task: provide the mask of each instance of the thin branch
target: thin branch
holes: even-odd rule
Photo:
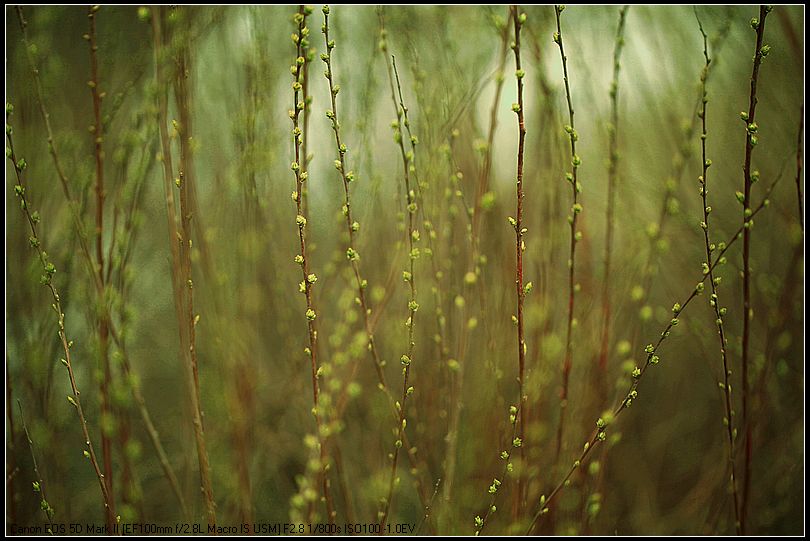
[[[748,113],[743,112],[741,116],[746,125],[745,142],[745,155],[743,167],[744,184],[743,203],[743,305],[742,356],[742,424],[745,428],[745,443],[744,476],[741,515],[742,534],[746,532],[748,510],[752,471],[752,424],[749,418],[749,397],[750,393],[749,376],[750,332],[753,315],[751,303],[751,271],[750,260],[751,226],[750,213],[751,189],[757,175],[752,172],[751,164],[753,149],[758,140],[757,132],[758,127],[755,121],[757,101],[757,86],[759,78],[759,71],[763,58],[768,54],[770,47],[763,44],[766,18],[772,8],[762,4],[759,11],[759,19],[751,19],[751,25],[756,33],[756,41],[750,85]]]
[[[327,510],[327,519],[330,525],[334,524],[335,514],[328,475],[328,457],[326,451],[325,439],[323,435],[320,405],[319,371],[317,361],[317,333],[315,321],[317,316],[314,305],[312,290],[317,279],[316,275],[310,271],[305,232],[307,211],[304,205],[305,183],[308,176],[306,169],[307,158],[303,153],[303,135],[300,116],[306,105],[307,95],[302,93],[308,43],[308,30],[306,26],[306,18],[311,12],[311,8],[300,5],[295,16],[297,30],[294,40],[296,47],[296,58],[293,68],[293,107],[289,115],[293,123],[294,159],[292,166],[296,184],[296,190],[293,195],[297,213],[296,219],[300,253],[295,257],[301,268],[302,280],[300,287],[306,298],[306,314],[309,344],[306,350],[310,363],[313,403],[313,410],[319,444],[321,489]]]
[[[401,398],[398,407],[399,423],[392,461],[387,495],[379,516],[380,532],[384,531],[390,510],[396,484],[399,451],[404,442],[405,430],[407,424],[406,409],[407,400],[414,390],[409,384],[410,371],[415,345],[414,335],[415,315],[418,309],[415,270],[415,260],[421,255],[416,245],[419,235],[415,228],[414,219],[418,209],[415,192],[412,188],[411,177],[411,169],[413,165],[413,152],[406,152],[403,137],[402,127],[405,108],[394,55],[387,67],[392,100],[395,105],[397,120],[394,129],[394,138],[400,150],[403,166],[406,201],[408,252],[408,270],[403,272],[403,277],[409,287],[409,297],[407,307],[408,316],[406,323],[408,330],[408,341],[405,354],[401,356],[403,379]],[[395,93],[394,80],[398,91],[399,101]]]
[[[564,435],[565,413],[567,408],[569,380],[573,359],[573,334],[576,286],[575,279],[575,266],[576,246],[581,237],[581,233],[577,231],[577,223],[582,207],[577,199],[581,190],[578,179],[578,171],[581,161],[576,152],[576,144],[578,137],[574,123],[574,111],[570,88],[570,82],[561,26],[560,15],[566,6],[556,5],[555,12],[557,29],[553,38],[559,49],[562,62],[566,99],[568,108],[569,124],[564,127],[570,142],[570,150],[572,169],[572,173],[566,173],[566,179],[571,185],[573,202],[568,219],[570,226],[570,240],[569,257],[567,263],[569,288],[565,354],[562,370],[562,384],[560,400],[560,411],[556,442],[555,458],[560,456]]]
[[[723,318],[727,310],[721,307],[718,292],[720,279],[710,267],[713,253],[717,246],[711,243],[709,231],[709,217],[712,210],[708,203],[708,170],[712,163],[707,156],[707,110],[708,96],[706,84],[711,60],[708,51],[708,39],[697,13],[697,8],[693,8],[703,40],[703,52],[705,60],[705,67],[701,76],[702,104],[698,115],[702,123],[701,144],[702,174],[699,178],[703,210],[703,220],[700,225],[703,231],[706,257],[704,268],[708,277],[711,290],[710,304],[713,309],[720,345],[723,373],[723,380],[720,385],[724,395],[724,424],[728,441],[730,480],[734,513],[736,534],[741,535],[741,526],[736,474],[735,446],[736,430],[734,426],[734,414],[731,393],[731,366],[727,349],[727,342]]]
[[[35,476],[35,480],[32,484],[34,492],[38,494],[40,501],[39,507],[45,518],[47,531],[50,535],[54,534],[51,527],[54,517],[54,510],[51,506],[47,498],[45,490],[45,484],[38,467],[33,441],[28,430],[20,400],[17,398],[17,404],[19,409],[21,422],[32,460],[33,469]]]

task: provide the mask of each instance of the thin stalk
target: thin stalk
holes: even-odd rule
[[[173,191],[174,183],[180,186],[181,198],[188,199],[188,182],[184,185],[184,166],[188,157],[183,151],[187,152],[188,134],[180,137],[186,141],[181,147],[181,170],[178,178],[173,180],[172,154],[168,131],[168,103],[167,90],[168,82],[164,72],[164,54],[162,28],[162,13],[160,7],[152,7],[152,22],[155,62],[155,77],[158,94],[157,120],[160,135],[165,197],[169,230],[169,244],[172,257],[171,275],[174,295],[173,295],[183,362],[187,372],[187,381],[192,408],[192,420],[197,446],[201,488],[206,505],[206,513],[209,524],[216,525],[215,508],[210,482],[210,477],[199,403],[198,380],[195,384],[196,350],[191,332],[195,324],[193,310],[190,252],[190,226],[191,214],[181,210],[183,217],[183,233],[178,226],[177,209]],[[187,129],[188,110],[179,94],[185,92],[184,74],[182,70],[176,86],[182,122],[176,125],[179,133]]]
[[[297,225],[300,251],[295,260],[300,264],[303,278],[300,287],[306,298],[306,313],[309,344],[306,350],[310,363],[313,401],[313,411],[318,435],[320,463],[320,478],[322,494],[326,504],[328,523],[334,524],[335,514],[328,474],[328,458],[325,439],[323,435],[320,405],[320,391],[317,358],[317,333],[315,321],[317,315],[314,304],[312,290],[317,277],[310,270],[305,231],[307,211],[304,206],[304,183],[307,179],[306,158],[302,153],[303,143],[301,120],[301,113],[305,109],[307,96],[302,94],[304,73],[308,48],[308,30],[306,26],[306,18],[311,12],[311,8],[300,5],[295,16],[297,31],[294,40],[296,47],[296,59],[292,69],[294,81],[292,86],[293,92],[293,108],[289,115],[293,123],[294,161],[291,167],[295,177],[296,189],[293,195],[297,212],[296,221]]]
[[[578,218],[582,208],[578,201],[578,197],[581,189],[578,180],[578,169],[581,163],[580,159],[576,152],[576,142],[578,138],[574,123],[574,111],[570,88],[570,82],[562,32],[561,28],[560,15],[566,6],[556,5],[555,10],[557,30],[554,35],[554,41],[558,45],[562,62],[566,99],[568,108],[569,124],[564,127],[569,139],[572,168],[572,173],[566,173],[566,178],[571,185],[573,202],[568,220],[570,227],[570,234],[569,257],[567,262],[569,291],[565,354],[562,370],[562,382],[559,419],[556,442],[556,450],[555,455],[558,459],[562,447],[564,432],[565,414],[567,407],[569,380],[573,359],[573,343],[572,339],[574,323],[575,297],[576,292],[575,273],[575,266],[576,246],[581,237],[581,233],[576,230]]]
[[[629,6],[623,6],[619,12],[619,20],[616,32],[613,59],[613,76],[610,88],[611,112],[610,123],[608,127],[608,150],[609,156],[607,176],[607,199],[604,262],[604,272],[602,294],[602,327],[599,358],[598,364],[601,376],[603,399],[607,394],[606,387],[608,379],[605,377],[610,346],[610,331],[612,312],[612,302],[610,291],[612,264],[613,241],[615,226],[615,203],[618,180],[619,144],[619,88],[620,60],[625,41],[624,34],[626,16]]]
[[[518,12],[517,6],[512,5],[510,9],[513,22],[514,34],[513,50],[515,59],[517,90],[517,104],[513,106],[513,111],[517,114],[518,136],[516,187],[516,217],[512,222],[515,232],[515,255],[516,259],[515,286],[517,301],[517,328],[519,408],[524,411],[527,398],[525,391],[525,364],[526,346],[524,334],[524,299],[528,291],[524,284],[523,252],[526,250],[524,237],[526,230],[523,225],[523,206],[524,192],[523,185],[525,140],[526,132],[524,111],[525,111],[523,91],[525,73],[521,65],[520,32],[521,28],[526,19],[526,15]],[[517,518],[523,505],[522,501],[524,477],[520,473],[513,506],[513,518]],[[520,415],[517,437],[525,442],[525,415]],[[521,467],[525,467],[525,446],[521,445],[520,450]]]
[[[101,305],[106,304],[105,293],[106,289],[105,262],[103,246],[104,224],[104,204],[106,196],[104,181],[104,171],[103,128],[101,114],[101,103],[106,94],[101,92],[98,70],[98,49],[96,29],[96,14],[101,7],[96,5],[88,8],[89,32],[85,37],[90,46],[90,57],[91,77],[88,83],[92,96],[94,124],[91,130],[94,144],[95,168],[95,194],[96,198],[95,217],[95,237],[96,267],[98,273],[97,302]],[[102,310],[98,322],[100,361],[103,373],[101,385],[101,408],[102,428],[101,432],[102,450],[105,479],[111,498],[114,493],[113,483],[112,442],[104,427],[106,423],[111,421],[112,415],[110,400],[111,368],[109,360],[109,321],[106,314],[106,310]],[[114,501],[112,498],[110,516],[115,516]],[[108,520],[107,526],[111,531],[115,523]]]
[[[441,484],[442,480],[438,479],[434,486],[434,491],[430,499],[427,504],[424,508],[424,513],[422,518],[420,522],[415,531],[414,535],[420,535],[423,527],[430,522],[431,514],[433,510],[434,502],[438,494],[439,488]]]
[[[192,268],[192,229],[193,207],[192,200],[196,181],[193,172],[191,151],[192,129],[192,121],[189,100],[188,79],[190,71],[190,59],[187,47],[181,45],[177,60],[177,72],[175,82],[175,97],[179,114],[179,122],[174,124],[180,141],[179,172],[177,181],[180,197],[180,220],[181,228],[179,237],[181,269],[185,302],[183,320],[179,323],[186,326],[188,342],[184,352],[189,371],[192,405],[193,424],[199,469],[200,484],[204,499],[208,526],[216,526],[216,508],[210,474],[210,467],[204,428],[196,339],[196,327],[199,317],[194,310],[194,286]]]
[[[53,531],[51,527],[54,517],[54,510],[51,506],[47,498],[45,490],[45,484],[38,467],[33,441],[28,430],[20,400],[17,398],[17,404],[19,409],[21,422],[32,460],[33,471],[35,476],[35,480],[32,484],[33,489],[40,499],[39,506],[45,518],[46,530],[49,535],[53,535]]]
[[[326,116],[330,120],[337,151],[335,166],[340,175],[344,192],[343,214],[345,219],[349,241],[346,249],[347,259],[351,267],[354,278],[363,319],[364,329],[367,335],[368,347],[379,383],[384,387],[384,391],[390,396],[384,373],[383,366],[377,345],[374,337],[371,316],[372,311],[368,302],[366,293],[368,286],[368,281],[362,278],[359,262],[359,254],[356,248],[357,242],[357,234],[360,228],[360,224],[354,220],[351,201],[350,186],[355,179],[355,172],[349,169],[346,156],[348,149],[341,139],[339,118],[336,97],[340,90],[340,86],[335,83],[331,61],[332,52],[335,46],[335,42],[329,39],[329,28],[328,23],[329,7],[325,5],[323,9],[324,17],[323,32],[327,50],[321,57],[326,66],[325,75],[328,82],[331,99],[331,109],[327,111]]]
[[[405,153],[410,161],[410,170],[413,175],[413,184],[417,187],[414,202],[426,231],[425,237],[427,246],[422,253],[429,257],[435,285],[431,288],[436,308],[437,343],[440,360],[444,361],[445,353],[448,349],[445,343],[445,334],[442,310],[443,303],[442,294],[442,287],[440,283],[441,272],[438,267],[432,242],[434,230],[433,222],[429,217],[423,189],[426,184],[419,180],[418,174],[419,169],[416,165],[416,148],[418,144],[418,138],[411,132],[411,124],[408,114],[409,108],[405,105],[396,65],[396,58],[392,55],[392,62],[397,87],[398,105],[402,113],[402,121],[407,133],[407,140],[410,145],[410,150]],[[427,470],[426,464],[417,464],[416,448],[411,445],[406,432],[402,429],[401,438],[411,465],[411,472],[415,479],[417,492],[423,509],[429,508],[430,504],[427,497],[426,488],[419,475],[419,470]],[[415,226],[410,236],[414,242],[418,242],[421,238]],[[412,250],[409,257],[415,258],[416,254]],[[404,147],[404,141],[400,137],[400,145]],[[416,298],[414,293],[414,303]]]
[[[743,321],[741,362],[742,366],[742,423],[745,428],[745,442],[744,475],[741,517],[742,534],[746,531],[752,471],[752,424],[749,418],[749,364],[751,324],[753,317],[750,280],[751,276],[750,257],[751,227],[750,212],[751,190],[753,183],[751,163],[753,149],[757,142],[757,125],[755,121],[757,101],[757,87],[761,62],[768,53],[770,48],[763,45],[766,17],[772,8],[762,5],[759,11],[759,18],[750,22],[756,33],[756,44],[754,52],[752,72],[750,80],[749,108],[743,119],[746,124],[745,143],[745,155],[743,167],[744,184],[743,213]]]
[[[7,129],[6,134],[8,145],[8,156],[14,167],[17,183],[15,187],[15,193],[20,200],[20,204],[30,229],[29,243],[36,251],[44,272],[41,279],[42,283],[47,287],[53,300],[53,308],[57,315],[58,333],[64,356],[62,363],[67,369],[72,394],[68,396],[68,400],[76,409],[85,443],[84,455],[89,459],[97,478],[101,492],[104,507],[105,517],[108,523],[115,524],[115,517],[112,512],[112,499],[91,439],[88,426],[81,403],[81,394],[78,388],[71,360],[70,349],[73,343],[67,339],[65,327],[65,316],[61,303],[61,298],[52,280],[56,270],[55,266],[49,260],[48,256],[43,247],[37,229],[40,218],[38,213],[32,212],[26,194],[26,183],[22,174],[26,167],[25,161],[17,159],[14,148],[11,130]]]
[[[713,309],[720,345],[723,373],[723,381],[720,386],[724,395],[724,423],[728,440],[728,456],[730,471],[730,481],[735,521],[735,528],[737,536],[741,534],[741,526],[736,474],[735,445],[736,430],[734,426],[734,414],[731,393],[731,366],[727,349],[727,342],[723,318],[726,312],[726,308],[721,308],[718,293],[718,288],[720,280],[710,268],[712,261],[712,253],[717,247],[711,243],[709,231],[709,219],[711,208],[708,203],[708,172],[711,162],[707,156],[707,110],[708,96],[706,85],[711,59],[708,52],[708,39],[695,8],[695,13],[703,40],[703,52],[705,60],[705,67],[701,77],[702,105],[698,114],[702,123],[701,144],[702,168],[702,174],[699,179],[703,208],[703,219],[701,226],[703,232],[706,256],[704,267],[707,273],[711,290],[710,304]]]
[[[498,510],[496,505],[498,495],[501,491],[499,489],[502,484],[502,480],[507,479],[508,474],[513,471],[512,452],[503,449],[499,455],[504,464],[500,471],[500,476],[495,478],[487,491],[490,495],[486,511],[482,515],[476,515],[474,522],[475,526],[474,535],[478,537],[489,523],[489,518]],[[509,418],[511,426],[510,438],[504,447],[511,449],[522,447],[522,440],[519,440],[517,436],[519,428],[519,418],[524,413],[515,405],[509,407]]]
[[[407,399],[414,391],[409,385],[410,370],[415,346],[414,334],[415,314],[418,308],[415,271],[415,261],[419,256],[419,250],[416,246],[419,236],[414,223],[414,219],[418,209],[415,192],[412,188],[411,177],[411,169],[413,165],[413,152],[406,152],[403,137],[402,125],[404,120],[405,107],[402,101],[402,93],[394,56],[392,54],[390,63],[386,63],[392,100],[395,105],[397,120],[394,126],[394,138],[399,148],[403,165],[404,183],[406,198],[408,253],[408,270],[403,272],[403,278],[408,285],[409,295],[406,325],[408,329],[408,341],[405,354],[401,356],[403,379],[401,399],[398,403],[398,433],[393,454],[387,494],[379,515],[380,533],[384,531],[390,510],[396,484],[399,453],[404,441],[405,432]],[[399,97],[397,101],[397,90]]]
[[[393,414],[397,416],[393,397],[387,385],[383,370],[383,364],[374,337],[370,319],[371,309],[366,296],[368,283],[361,275],[358,252],[355,248],[356,244],[356,235],[361,225],[353,219],[350,191],[350,185],[355,179],[355,173],[349,169],[346,156],[349,148],[341,141],[339,117],[336,98],[341,88],[334,81],[331,59],[332,52],[336,45],[329,37],[329,6],[325,5],[322,9],[324,20],[322,28],[327,52],[320,56],[326,67],[324,74],[328,83],[332,107],[325,114],[330,121],[335,140],[336,155],[335,166],[340,175],[344,192],[343,214],[346,221],[348,240],[346,255],[354,276],[356,289],[362,314],[364,329],[368,342],[368,347],[381,390],[385,393],[391,404]],[[339,461],[341,454],[338,446],[335,442],[334,449],[339,483],[348,521],[354,515],[344,471]],[[345,397],[341,397],[337,405],[338,416],[342,415],[346,402]],[[306,86],[302,84],[302,91],[306,92]]]
[[[512,427],[510,438],[507,445],[512,451],[500,451],[500,457],[503,461],[503,466],[499,477],[494,478],[488,490],[490,496],[486,511],[481,515],[475,517],[475,535],[479,536],[489,522],[489,517],[497,511],[496,502],[500,488],[509,473],[514,471],[512,460],[513,449],[519,449],[521,465],[525,466],[524,440],[525,436],[524,416],[523,411],[527,402],[527,397],[524,391],[526,356],[526,344],[523,331],[523,302],[530,288],[523,285],[523,253],[526,248],[524,237],[526,230],[523,226],[523,163],[526,135],[526,123],[524,115],[523,80],[526,75],[522,67],[520,53],[520,31],[526,21],[526,14],[521,12],[516,5],[510,5],[509,12],[516,38],[512,44],[512,50],[515,56],[515,78],[517,82],[517,103],[512,104],[512,111],[517,114],[518,138],[517,163],[517,172],[515,181],[516,199],[516,218],[509,216],[509,222],[515,230],[515,287],[517,295],[517,316],[512,317],[517,327],[518,363],[518,403],[509,407],[509,421]],[[524,492],[523,475],[519,474],[512,507],[512,518],[517,519],[525,503],[523,499]]]
[[[156,119],[158,123],[161,147],[161,162],[163,167],[164,195],[167,207],[167,218],[169,243],[172,260],[171,276],[173,285],[175,310],[177,320],[182,322],[182,302],[179,245],[177,241],[179,233],[176,215],[176,204],[173,191],[174,177],[172,161],[172,154],[168,129],[168,102],[166,77],[164,73],[164,54],[162,28],[162,12],[160,7],[152,7],[153,44],[155,68],[155,79],[158,90]],[[179,330],[181,345],[187,342],[185,337],[186,331],[185,326],[179,324]]]
[[[180,235],[177,222],[177,213],[173,187],[173,178],[172,153],[168,129],[168,106],[167,85],[164,70],[164,54],[162,28],[162,12],[160,7],[152,7],[152,24],[154,45],[155,79],[158,90],[157,107],[157,117],[161,146],[161,162],[163,167],[164,195],[167,207],[167,217],[169,244],[172,257],[171,276],[174,295],[173,297],[181,347],[181,353],[183,357],[188,344],[187,327],[181,323],[183,319],[183,295],[179,244],[177,240]]]

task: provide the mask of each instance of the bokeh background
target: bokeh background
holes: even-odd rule
[[[95,446],[103,433],[112,441],[116,511],[124,522],[204,522],[190,407],[175,312],[159,139],[157,96],[168,91],[169,123],[178,116],[172,79],[157,86],[152,18],[159,17],[166,43],[157,58],[173,74],[176,51],[187,51],[195,178],[193,269],[201,397],[218,518],[223,525],[247,522],[326,522],[312,463],[315,435],[304,298],[299,291],[290,119],[295,6],[174,8],[102,7],[96,15],[107,193],[103,239],[114,277],[100,300],[79,250],[79,236],[52,162],[27,52],[33,57],[63,167],[91,242],[95,242],[95,158],[86,6],[26,7],[28,52],[15,8],[6,6],[6,92],[17,155],[26,158],[27,195],[41,216],[40,238],[56,268],[77,377]],[[508,6],[454,7],[331,7],[330,26],[342,137],[357,180],[351,185],[360,260],[388,384],[399,394],[409,291],[400,274],[407,266],[402,165],[390,126],[395,116],[380,40],[383,23],[387,52],[395,55],[412,129],[418,140],[415,163],[420,189],[421,255],[414,268],[418,299],[407,430],[421,467],[400,460],[389,522],[415,523],[422,533],[471,534],[491,503],[488,487],[505,466],[498,455],[510,442],[509,406],[517,402],[515,239],[506,217],[515,215],[516,134],[514,57],[501,53]],[[608,285],[613,308],[607,371],[599,371],[613,53],[620,6],[572,6],[561,13],[582,166],[573,361],[562,452],[555,456],[567,314],[570,192],[565,95],[552,6],[530,6],[521,35],[526,91],[525,280],[534,282],[525,306],[527,346],[525,457],[504,479],[484,533],[523,533],[541,496],[560,482],[594,428],[595,419],[625,394],[632,370],[701,277],[704,250],[697,176],[701,173],[698,104],[704,47],[692,6],[629,8],[618,88],[619,124],[613,269]],[[691,303],[639,388],[639,397],[608,431],[608,440],[574,476],[536,532],[565,534],[717,534],[734,532],[718,341],[707,294]],[[752,233],[751,429],[753,443],[748,533],[801,534],[804,527],[804,240],[798,207],[796,157],[804,90],[804,7],[777,6],[767,19],[765,41],[772,48],[760,72],[754,201],[782,174]],[[312,99],[307,137],[309,163],[307,231],[318,315],[322,400],[337,522],[375,523],[389,482],[396,427],[368,353],[346,246],[343,195],[329,120],[329,91],[318,56],[325,50],[320,5],[308,20],[314,56],[308,84]],[[14,191],[13,165],[6,163],[6,524],[36,525],[44,521],[17,400],[21,405],[55,522],[104,522],[98,483],[85,457],[57,334],[57,323]],[[707,87],[712,241],[729,240],[741,223],[745,124],[755,34],[749,23],[758,7],[698,7],[713,59]],[[737,408],[739,412],[742,312],[741,243],[736,243],[719,271]],[[108,310],[121,338],[110,345],[112,411],[102,417],[99,390],[103,372],[96,321]],[[185,517],[152,447],[133,389],[143,397],[189,508]],[[480,261],[472,264],[468,217],[487,155],[493,165],[481,208]],[[518,476],[525,482],[522,506],[513,507]],[[743,464],[741,428],[737,454],[738,478]],[[431,503],[428,520],[416,483]]]

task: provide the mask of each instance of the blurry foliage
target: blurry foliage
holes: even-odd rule
[[[578,294],[566,437],[558,464],[553,457],[565,343],[569,194],[565,99],[551,7],[531,6],[521,38],[526,76],[525,276],[536,288],[526,299],[527,373],[526,464],[514,465],[527,478],[527,506],[513,522],[511,477],[506,477],[485,533],[523,532],[541,494],[548,494],[578,454],[597,417],[625,391],[632,370],[672,316],[670,307],[695,287],[704,258],[701,221],[699,131],[684,139],[697,111],[703,44],[691,7],[632,7],[628,13],[619,84],[619,161],[612,279],[613,318],[607,381],[597,371],[613,43],[619,8],[572,6],[565,11],[565,39],[579,138],[582,238],[577,253]],[[196,329],[205,426],[220,524],[286,521],[300,502],[314,426],[303,296],[299,294],[290,126],[293,7],[190,7],[167,11],[166,32],[189,48],[197,211],[193,216]],[[434,228],[433,253],[417,260],[419,300],[407,433],[427,471],[417,472],[428,491],[445,473],[449,412],[461,401],[458,454],[450,502],[438,490],[424,532],[471,534],[489,499],[487,488],[503,466],[499,454],[510,442],[509,406],[516,398],[514,235],[505,218],[513,214],[517,129],[510,104],[517,100],[511,55],[507,59],[494,139],[491,191],[484,196],[480,254],[485,257],[475,287],[465,287],[470,249],[465,206],[472,206],[489,126],[505,7],[398,7],[383,8],[388,51],[396,56],[413,131],[419,138],[417,165],[425,216]],[[134,374],[128,379],[116,368],[114,435],[128,425],[130,442],[114,453],[115,493],[121,519],[171,523],[183,519],[139,418],[128,385],[139,386],[196,520],[203,520],[189,403],[174,311],[157,127],[151,11],[134,7],[105,7],[97,14],[99,73],[104,100],[107,191],[105,247],[112,243],[115,209],[133,208],[132,220],[115,223],[116,242],[130,237],[132,255],[114,260],[122,273],[106,300],[127,346],[113,348],[113,364],[126,354]],[[608,452],[576,474],[539,530],[545,533],[710,534],[733,532],[716,329],[707,298],[699,298],[682,316],[632,407],[609,432]],[[776,534],[802,533],[804,460],[803,235],[796,212],[795,153],[803,86],[803,7],[779,7],[769,17],[765,40],[771,47],[760,77],[755,202],[781,171],[783,178],[753,228],[752,420],[754,443],[749,532]],[[350,267],[346,261],[340,175],[334,170],[327,83],[321,72],[321,12],[316,8],[309,24],[316,53],[308,81],[313,100],[309,123],[308,244],[314,287],[327,413],[342,396],[349,397],[344,414],[331,425],[330,457],[340,450],[340,465],[330,468],[338,521],[374,522],[387,486],[396,427],[369,358]],[[20,399],[56,522],[101,522],[103,516],[95,478],[87,465],[60,361],[56,326],[13,192],[13,165],[6,164],[6,316],[8,488],[7,523],[34,524],[41,519],[30,455],[11,404]],[[380,40],[380,13],[372,7],[338,7],[331,9],[330,26],[342,132],[357,179],[352,185],[353,212],[360,225],[358,250],[389,385],[400,386],[408,291],[400,276],[407,265],[401,163],[389,129],[393,116]],[[6,94],[14,106],[15,148],[27,160],[28,196],[43,218],[40,233],[57,273],[85,409],[94,435],[101,432],[96,296],[79,251],[75,225],[55,174],[14,7],[6,6]],[[28,31],[59,153],[91,239],[95,207],[92,120],[85,8],[27,7]],[[716,50],[708,83],[713,241],[728,239],[743,221],[735,192],[741,190],[745,129],[738,114],[748,106],[755,7],[700,7],[700,16],[710,38],[728,32]],[[734,246],[720,269],[736,401],[740,399],[741,246]],[[409,467],[402,462],[390,522],[420,523],[424,514]],[[455,358],[463,325],[471,327],[465,358]],[[464,364],[462,394],[452,393],[455,367]],[[132,481],[120,478],[124,457],[134,470]],[[667,210],[666,227],[656,232],[662,203]],[[596,399],[601,385],[609,389],[609,405]],[[324,510],[317,504],[312,519],[325,523]],[[170,88],[170,121],[178,114]]]

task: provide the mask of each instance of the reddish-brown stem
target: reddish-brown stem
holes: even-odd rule
[[[91,92],[93,105],[94,123],[92,130],[95,161],[95,193],[96,197],[95,220],[95,245],[97,274],[98,272],[97,302],[101,304],[106,302],[105,297],[106,280],[103,244],[104,208],[105,196],[104,173],[103,127],[101,113],[101,102],[104,96],[99,87],[98,62],[97,53],[98,49],[96,29],[96,16],[99,6],[91,6],[88,11],[89,27],[87,38],[90,48],[90,57],[91,77],[88,82]],[[106,427],[113,421],[110,400],[111,370],[109,360],[109,322],[106,314],[106,310],[102,310],[98,322],[100,362],[103,372],[101,386],[102,450],[105,480],[109,494],[113,495],[112,441]],[[107,525],[111,531],[114,524],[114,499],[112,499]]]
[[[517,115],[518,133],[517,167],[516,180],[516,216],[514,221],[516,266],[515,287],[517,298],[517,338],[518,360],[518,381],[519,389],[518,400],[519,408],[523,411],[526,402],[525,385],[525,362],[526,346],[524,334],[524,315],[523,310],[526,291],[524,285],[523,253],[525,249],[523,218],[523,204],[524,194],[523,185],[525,140],[526,132],[524,111],[525,111],[523,91],[525,73],[522,68],[520,49],[520,32],[525,15],[519,13],[516,5],[510,7],[513,22],[514,36],[513,49],[515,61],[517,88],[517,103],[514,109]],[[523,505],[522,498],[524,490],[524,476],[520,473],[513,503],[513,518],[517,518]],[[525,467],[525,415],[520,414],[517,436],[524,444],[520,446],[521,467]]]
[[[99,275],[87,242],[87,236],[84,223],[79,213],[79,207],[70,190],[70,183],[61,162],[48,111],[45,102],[42,84],[27,33],[27,23],[21,6],[17,6],[16,9],[27,56],[33,79],[38,108],[46,129],[49,153],[53,162],[65,198],[69,206],[84,262],[90,277],[97,291],[102,289]],[[158,434],[153,425],[143,397],[136,384],[131,389],[140,413],[167,478],[180,504],[184,517],[188,517],[187,509],[175,475],[166,455]],[[123,355],[122,362],[127,377],[131,373],[123,346],[117,338],[114,324],[109,312],[109,308],[106,304],[102,307],[107,311],[106,316],[110,336],[122,351]],[[107,261],[112,261],[112,255],[116,243],[114,238],[109,244]],[[112,275],[113,265],[107,265],[106,280],[109,285]],[[131,231],[130,225],[135,203],[133,199],[133,207],[129,209],[127,231]],[[126,260],[131,253],[132,241],[128,239],[123,243],[128,247]],[[117,228],[113,227],[113,237]]]
[[[199,469],[200,483],[206,509],[206,516],[209,527],[216,526],[216,509],[210,473],[210,467],[205,436],[199,377],[199,369],[196,342],[196,327],[198,319],[194,311],[194,286],[192,268],[192,201],[195,178],[193,173],[191,144],[192,136],[192,123],[188,84],[190,65],[188,49],[184,45],[178,53],[175,92],[179,115],[179,122],[176,126],[180,142],[179,172],[180,212],[181,235],[180,244],[181,271],[185,293],[185,304],[182,324],[186,326],[188,339],[186,359],[191,375],[192,414]]]
[[[745,438],[744,479],[741,515],[741,525],[742,533],[746,533],[751,482],[752,446],[752,429],[749,417],[749,366],[751,321],[753,316],[751,304],[750,279],[751,272],[750,261],[751,223],[749,218],[751,189],[753,184],[751,162],[753,149],[756,143],[757,131],[755,120],[757,101],[757,87],[761,62],[767,52],[763,47],[766,18],[771,8],[761,5],[759,12],[759,18],[755,26],[756,34],[756,44],[754,52],[752,73],[750,81],[749,105],[746,119],[745,146],[745,155],[743,169],[744,178],[743,221],[744,226],[743,233],[743,322],[741,363],[742,367],[742,424],[745,428]]]
[[[307,179],[306,164],[307,159],[303,152],[303,136],[301,122],[301,115],[306,106],[307,95],[302,92],[305,67],[308,48],[304,46],[307,39],[306,20],[309,10],[302,5],[298,9],[295,19],[297,24],[296,57],[294,65],[293,108],[289,113],[293,123],[294,157],[293,171],[296,184],[295,200],[297,213],[296,221],[298,230],[300,265],[302,273],[303,291],[305,295],[307,309],[306,313],[309,344],[306,350],[310,363],[313,409],[319,445],[320,470],[319,475],[322,494],[326,505],[327,519],[330,525],[334,524],[335,514],[328,473],[328,456],[322,428],[322,413],[320,409],[320,393],[317,357],[317,331],[315,322],[316,316],[312,292],[314,281],[310,272],[309,260],[306,244],[306,210],[304,206],[304,183]]]
[[[577,222],[581,208],[578,202],[578,197],[580,190],[577,173],[581,161],[576,153],[577,135],[574,124],[574,111],[572,101],[568,71],[560,20],[560,16],[565,6],[555,6],[556,25],[557,31],[554,36],[554,40],[558,45],[562,62],[566,99],[568,109],[569,123],[565,128],[570,144],[572,172],[566,175],[571,185],[573,202],[568,220],[570,225],[570,239],[568,264],[568,281],[569,289],[565,355],[562,370],[562,384],[560,398],[560,410],[556,442],[555,455],[558,459],[563,444],[564,434],[565,414],[567,407],[569,380],[573,359],[573,343],[572,338],[574,323],[574,317],[576,286],[575,279],[575,264],[576,246],[578,241]]]

